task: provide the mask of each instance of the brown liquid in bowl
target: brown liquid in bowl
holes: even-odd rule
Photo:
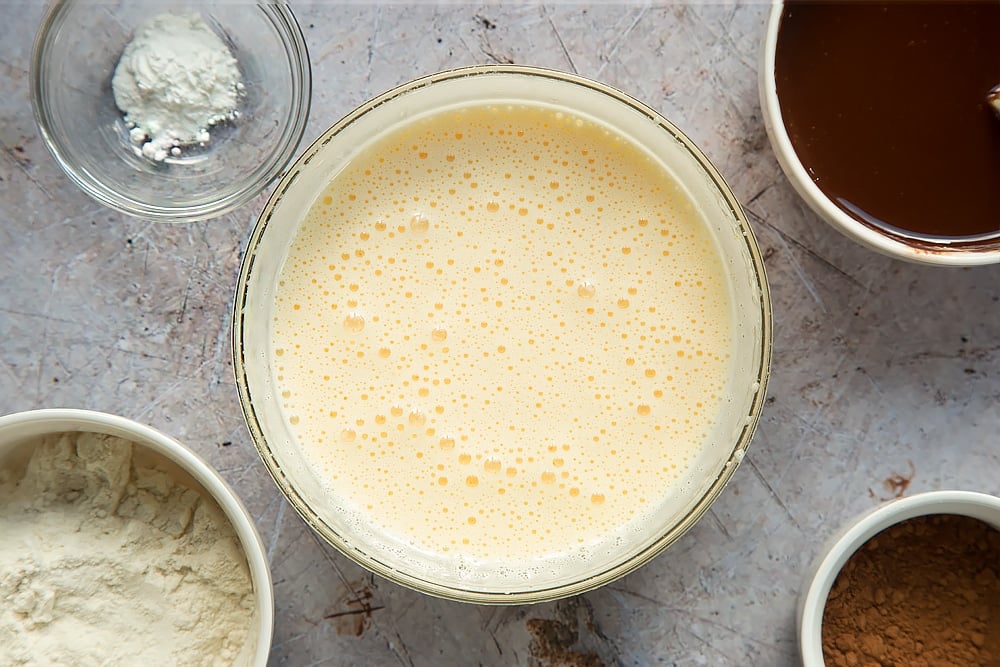
[[[785,6],[778,33],[775,70],[777,92],[783,120],[795,151],[817,186],[846,213],[866,224],[903,237],[931,240],[945,238],[970,243],[1000,236],[1000,123],[985,100],[988,90],[1000,82],[1000,2],[959,2],[793,2]]]

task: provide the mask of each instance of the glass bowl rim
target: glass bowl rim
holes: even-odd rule
[[[93,0],[56,0],[48,9],[36,34],[32,48],[29,71],[30,98],[35,122],[45,145],[62,170],[76,186],[93,199],[112,209],[128,215],[160,222],[190,222],[210,219],[232,211],[255,197],[284,170],[294,157],[307,125],[312,99],[312,73],[308,50],[301,27],[285,0],[259,0],[246,2],[263,10],[286,48],[286,54],[291,63],[292,102],[281,141],[258,168],[213,200],[189,205],[164,206],[139,200],[117,191],[105,184],[99,177],[80,167],[71,155],[66,144],[53,129],[52,118],[43,80],[49,66],[47,56],[50,52],[50,36],[55,28],[61,26],[72,7],[83,4],[101,5]]]
[[[771,362],[773,339],[771,300],[762,257],[748,220],[731,189],[701,150],[673,124],[653,109],[611,86],[577,75],[556,70],[524,65],[474,65],[439,72],[408,81],[366,101],[328,128],[306,149],[286,172],[266,203],[253,228],[241,264],[232,313],[232,349],[237,389],[242,410],[254,444],[268,472],[282,493],[305,522],[328,543],[360,566],[389,580],[428,595],[456,601],[483,604],[506,605],[546,602],[582,593],[600,587],[637,569],[651,560],[678,539],[701,518],[721,493],[744,457],[759,420],[766,394]],[[388,565],[353,546],[336,533],[296,490],[272,453],[254,408],[245,367],[243,342],[244,318],[248,284],[258,246],[277,207],[301,170],[342,131],[362,116],[395,98],[436,83],[470,77],[491,75],[526,75],[578,85],[604,95],[647,116],[682,144],[708,176],[728,207],[734,228],[741,230],[760,295],[761,331],[759,337],[760,362],[753,379],[756,385],[744,426],[735,441],[731,453],[694,507],[681,519],[661,533],[649,546],[625,559],[611,562],[599,573],[568,583],[548,587],[498,592],[442,584]]]

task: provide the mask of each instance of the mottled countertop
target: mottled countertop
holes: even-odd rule
[[[763,417],[747,458],[708,515],[666,552],[632,575],[583,596],[538,606],[480,607],[436,600],[371,575],[320,541],[289,507],[259,461],[241,417],[230,358],[230,307],[240,256],[264,198],[206,224],[166,225],[128,218],[96,205],[70,183],[47,152],[32,121],[27,78],[31,40],[43,11],[40,4],[0,2],[0,292],[0,413],[55,406],[99,409],[149,423],[188,444],[220,470],[251,510],[272,562],[276,600],[273,665],[648,665],[796,665],[794,609],[803,571],[823,543],[847,518],[891,496],[954,487],[1000,494],[1000,267],[945,269],[910,265],[876,255],[839,235],[804,206],[782,174],[765,136],[757,94],[758,51],[768,8],[763,4],[591,4],[445,5],[294,4],[311,52],[315,91],[307,142],[364,99],[417,75],[472,63],[509,62],[542,65],[596,78],[629,92],[671,118],[709,155],[744,204],[765,257],[772,292],[776,334],[771,381]]]

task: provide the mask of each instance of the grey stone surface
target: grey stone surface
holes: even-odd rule
[[[55,406],[97,409],[144,421],[184,441],[218,468],[249,506],[272,560],[277,611],[272,657],[273,665],[569,665],[796,665],[794,610],[803,572],[822,544],[846,519],[895,494],[955,487],[1000,494],[1000,266],[956,270],[909,265],[875,255],[838,234],[805,208],[779,170],[764,133],[756,90],[757,58],[767,7],[762,4],[638,5],[634,4],[396,5],[297,3],[295,7],[311,51],[316,93],[306,138],[310,140],[363,99],[419,74],[472,63],[516,62],[574,71],[619,87],[663,112],[703,147],[744,203],[765,256],[775,311],[775,355],[766,409],[748,457],[709,514],[668,551],[637,572],[592,593],[557,603],[503,608],[469,606],[430,598],[369,575],[311,534],[278,492],[251,446],[236,397],[230,355],[230,307],[241,250],[264,198],[212,222],[170,226],[131,219],[99,207],[73,186],[46,151],[32,121],[27,84],[31,40],[42,12],[41,4],[0,2],[0,275],[0,413]],[[912,479],[904,490],[888,484],[898,474]]]

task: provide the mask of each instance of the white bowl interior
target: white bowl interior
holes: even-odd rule
[[[13,414],[0,417],[0,459],[12,455],[28,455],[19,447],[29,440],[47,434],[70,432],[100,433],[118,437],[154,451],[179,466],[213,498],[231,522],[246,555],[255,597],[254,626],[250,635],[252,640],[245,645],[236,659],[237,663],[265,667],[270,649],[274,614],[272,582],[264,548],[251,518],[235,493],[210,466],[180,443],[152,428],[118,416],[92,411],[68,409],[46,409]]]

